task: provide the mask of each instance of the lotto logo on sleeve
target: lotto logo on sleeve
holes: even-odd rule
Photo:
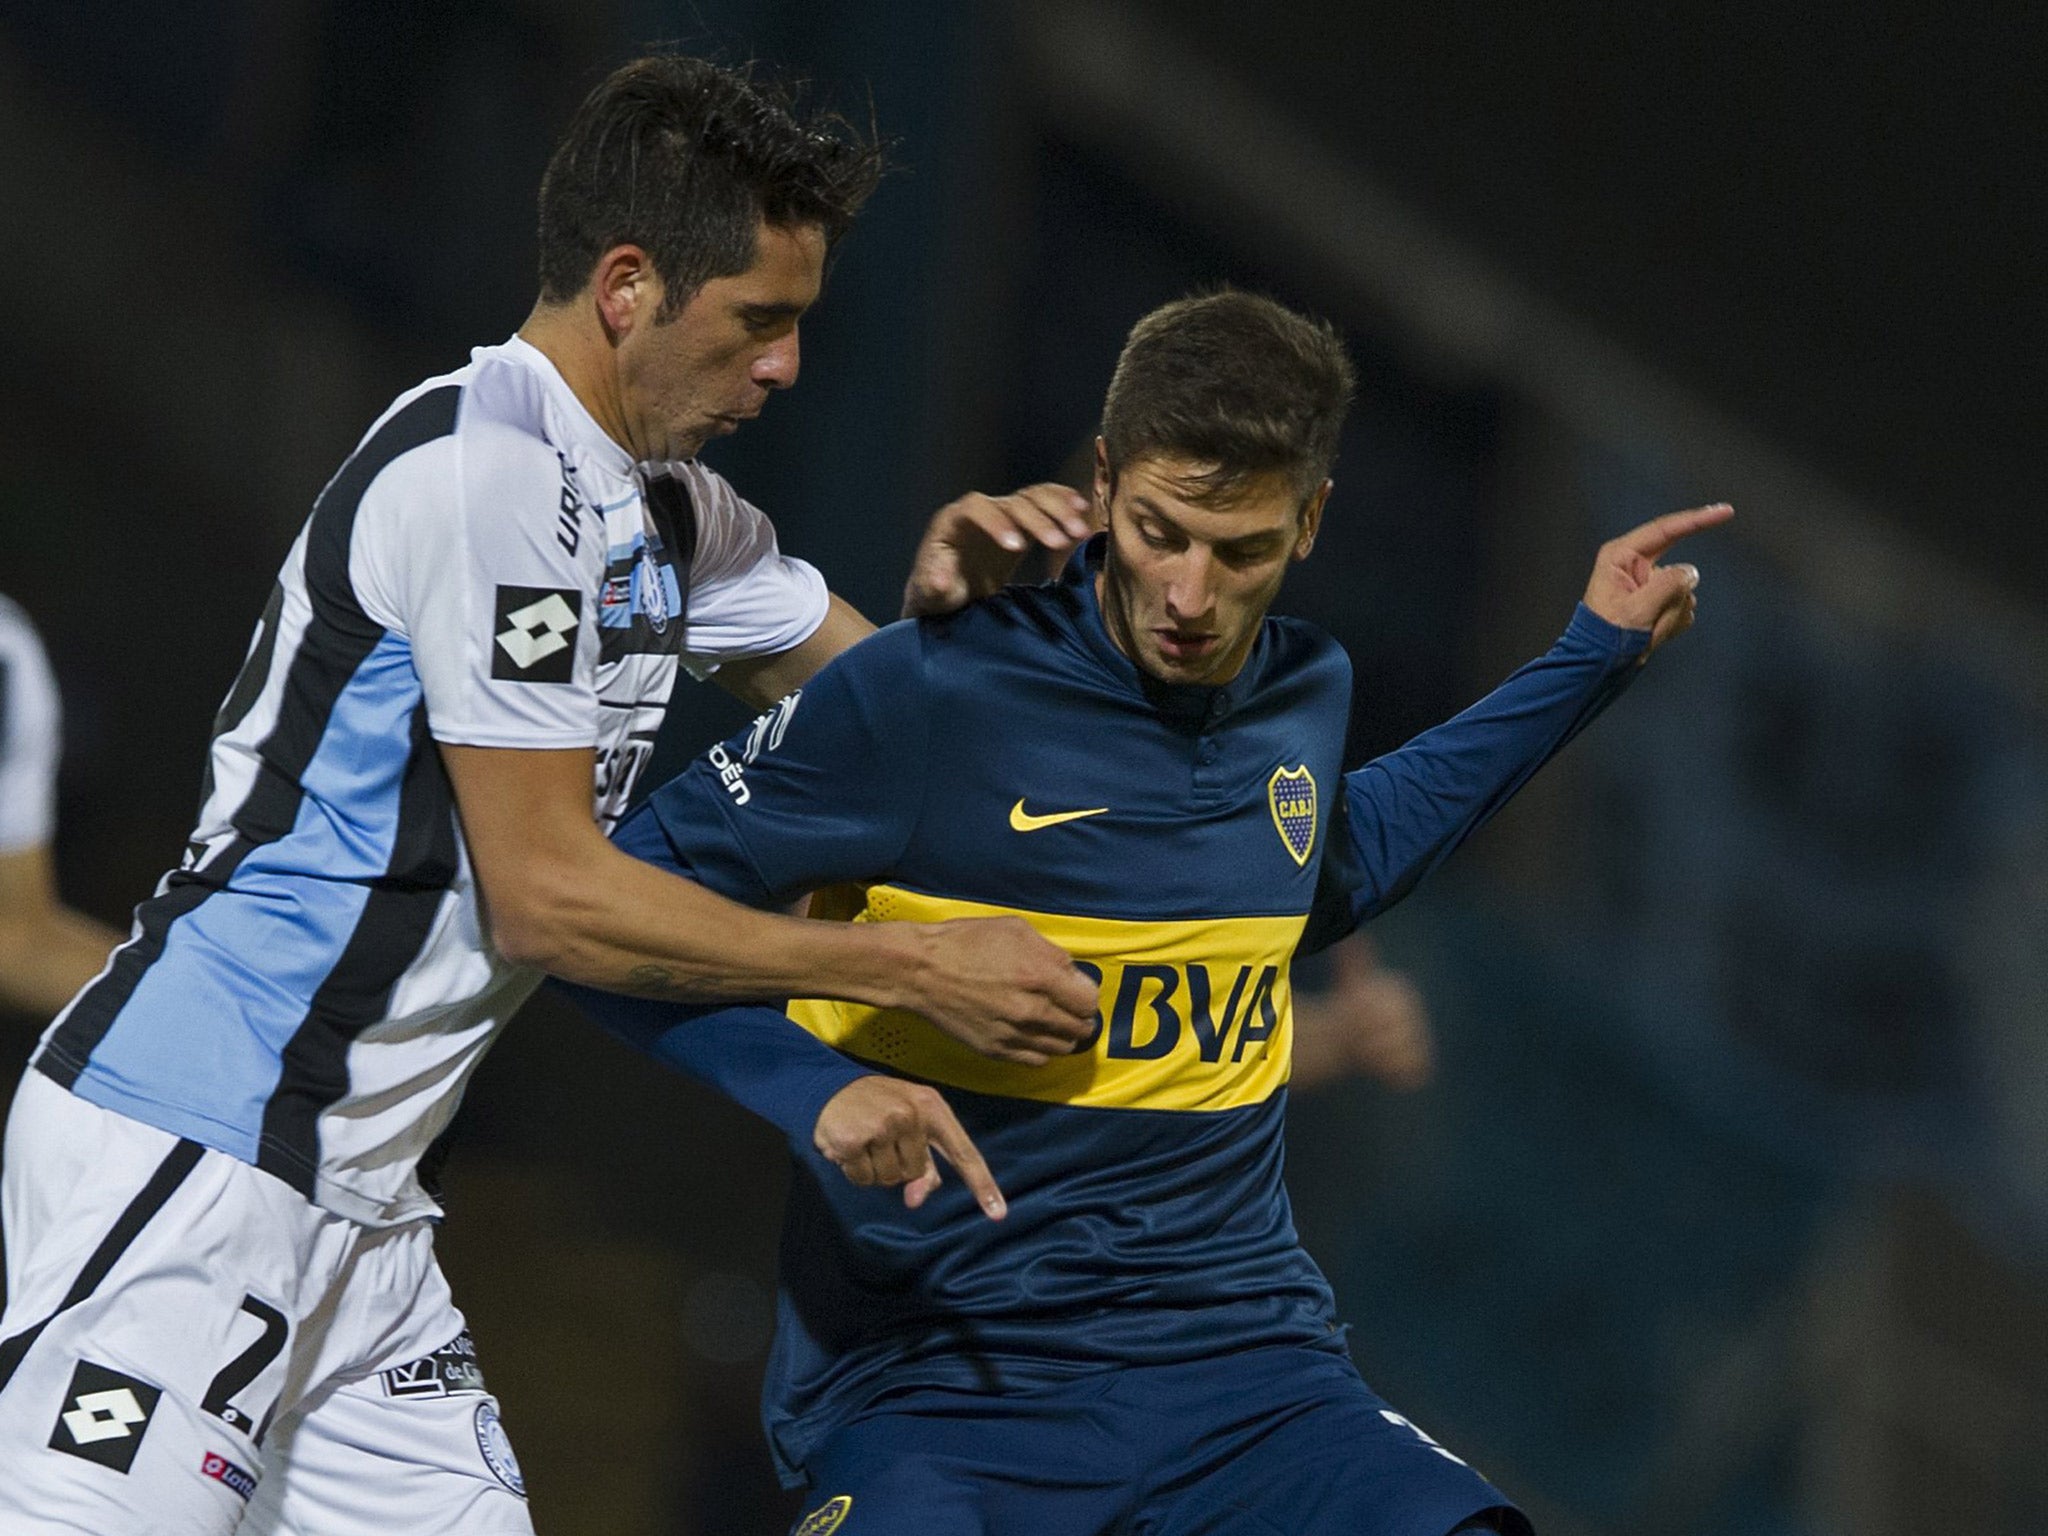
[[[95,1463],[125,1475],[130,1470],[161,1393],[159,1387],[88,1361],[79,1361],[70,1383],[64,1408],[59,1412],[49,1443],[51,1449]]]
[[[494,680],[539,683],[560,683],[572,681],[576,634],[580,620],[582,594],[572,590],[499,585],[496,590],[491,676]]]

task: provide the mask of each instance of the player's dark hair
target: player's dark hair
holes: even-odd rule
[[[739,70],[674,53],[636,58],[607,76],[582,102],[550,159],[539,193],[539,276],[542,301],[562,303],[583,289],[603,252],[630,242],[646,249],[666,291],[660,319],[671,318],[707,280],[745,271],[754,261],[758,226],[819,227],[830,245],[838,241],[873,190],[885,166],[881,144],[832,113],[800,116],[793,89]]]
[[[1161,454],[1205,466],[1188,487],[1198,501],[1230,501],[1252,481],[1282,471],[1305,500],[1327,477],[1336,457],[1339,435],[1355,386],[1355,375],[1338,334],[1325,320],[1300,315],[1265,297],[1228,289],[1171,302],[1140,319],[1125,342],[1105,399],[1100,429],[1112,478],[1135,459]]]

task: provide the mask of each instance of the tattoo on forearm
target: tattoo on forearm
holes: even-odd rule
[[[687,981],[681,979],[669,968],[655,963],[643,963],[630,970],[620,984],[619,990],[630,995],[666,1000],[691,1001],[698,995]]]

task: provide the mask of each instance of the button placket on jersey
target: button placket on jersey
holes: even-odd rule
[[[1204,800],[1214,800],[1227,790],[1222,766],[1223,754],[1220,732],[1230,711],[1230,704],[1226,695],[1218,693],[1208,704],[1202,717],[1202,730],[1196,741],[1194,756],[1193,788],[1196,798]]]

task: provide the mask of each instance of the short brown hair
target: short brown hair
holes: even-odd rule
[[[539,275],[542,300],[560,304],[582,290],[603,252],[628,242],[645,247],[665,288],[663,316],[674,313],[707,281],[745,271],[753,263],[759,224],[818,226],[832,245],[845,233],[884,169],[883,148],[835,115],[798,116],[793,90],[753,74],[674,53],[636,58],[607,76],[582,102],[550,159],[539,193]]]
[[[1192,488],[1201,500],[1229,500],[1253,480],[1283,471],[1304,499],[1329,476],[1356,379],[1340,339],[1329,322],[1295,313],[1267,297],[1226,289],[1172,302],[1146,315],[1134,326],[1122,350],[1105,399],[1100,428],[1112,477],[1138,457],[1169,455],[1207,466]]]

